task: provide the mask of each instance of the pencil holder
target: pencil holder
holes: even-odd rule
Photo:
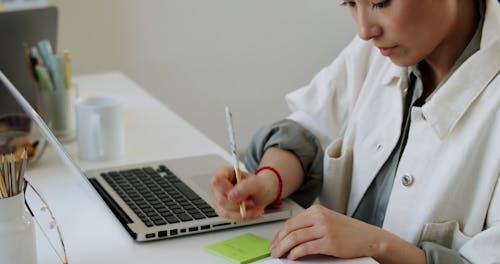
[[[76,135],[76,128],[74,108],[74,104],[77,94],[77,89],[75,85],[72,85],[72,87],[67,89],[45,90],[40,90],[39,103],[40,113],[44,120],[51,129],[55,136],[62,142],[69,142],[75,139]]]
[[[36,247],[33,220],[31,215],[25,210],[24,195],[22,192],[12,197],[0,199],[0,263],[9,263],[32,264],[37,262]]]

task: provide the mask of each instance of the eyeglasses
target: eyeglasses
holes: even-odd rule
[[[29,179],[25,178],[24,193],[26,206],[30,213],[54,251],[63,264],[68,264],[68,256],[61,230],[48,204],[39,191],[30,183]],[[31,206],[28,202],[29,197],[30,203],[34,203]],[[34,210],[35,208],[39,208],[39,210]]]

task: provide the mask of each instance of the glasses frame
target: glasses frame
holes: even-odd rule
[[[60,228],[55,217],[48,204],[41,194],[30,182],[25,176],[25,183],[23,189],[23,194],[26,199],[26,192],[29,186],[38,197],[42,203],[44,207],[41,208],[42,211],[45,210],[49,213],[51,221],[51,225],[49,228],[55,228],[57,232],[61,246],[63,250],[63,256],[60,256],[60,254],[50,240],[42,227],[40,223],[36,218],[29,204],[25,198],[25,204],[28,210],[35,221],[48,241],[50,245],[63,264],[68,264],[68,256],[62,233]]]

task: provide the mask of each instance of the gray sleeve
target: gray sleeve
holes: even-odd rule
[[[452,264],[456,263],[465,264],[461,257],[459,253],[453,250],[432,242],[421,242],[420,247],[424,250],[426,257],[426,264],[437,264],[441,263]]]
[[[323,151],[318,139],[309,131],[293,120],[285,119],[278,122],[260,129],[253,137],[247,149],[244,161],[246,168],[253,173],[258,167],[261,159],[265,151],[271,147],[275,147],[291,151],[298,157],[302,165],[305,175],[304,181],[299,189],[289,197],[305,208],[309,207],[314,201],[321,189],[323,170]]]

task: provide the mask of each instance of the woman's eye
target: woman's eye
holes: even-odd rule
[[[346,7],[355,7],[355,5],[356,5],[354,1],[344,1],[339,5]]]
[[[372,7],[375,8],[383,8],[388,6],[390,2],[390,0],[383,0],[383,1],[375,3],[372,3]]]

